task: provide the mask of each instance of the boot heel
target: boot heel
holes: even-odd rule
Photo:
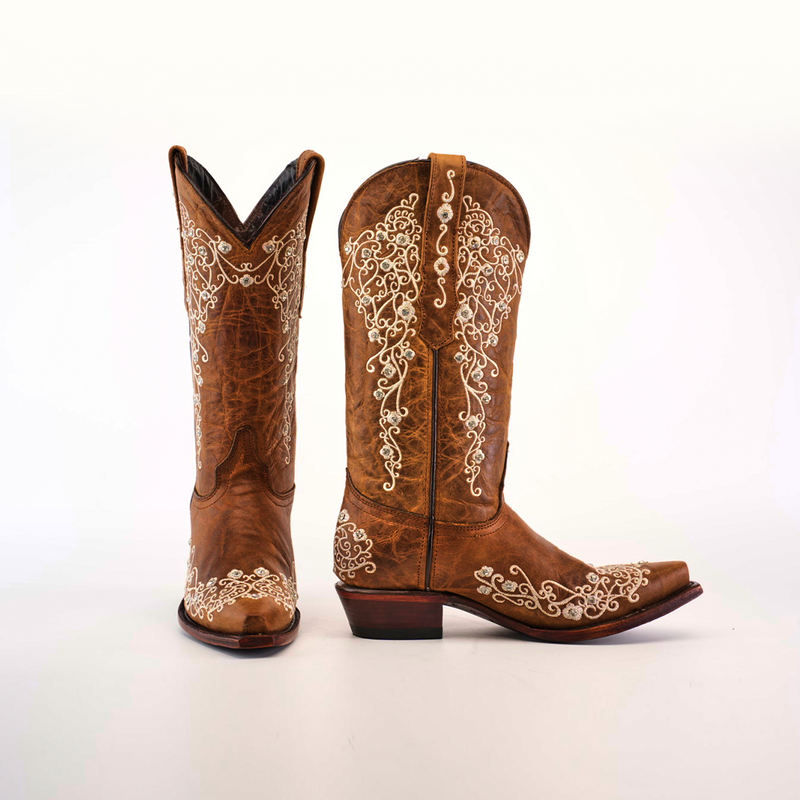
[[[437,594],[423,592],[388,591],[357,589],[338,583],[336,588],[352,631],[355,636],[372,639],[442,639],[442,600]]]

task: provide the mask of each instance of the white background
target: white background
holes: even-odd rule
[[[4,798],[486,798],[792,798],[799,793],[798,592],[800,449],[798,362],[800,164],[796,4],[771,2],[153,3],[18,3],[4,15],[2,132],[2,615],[0,793]],[[528,204],[534,231],[520,314],[507,500],[540,532],[587,561],[685,559],[707,593],[698,601],[648,627],[587,645],[559,646],[527,642],[465,615],[448,614],[442,642],[373,642],[352,638],[333,591],[331,542],[344,476],[343,368],[336,225],[351,192],[377,168],[433,151],[463,153],[512,180]],[[284,165],[310,146],[329,163],[310,245],[298,380],[299,444],[294,530],[304,620],[298,642],[274,656],[236,655],[197,644],[178,629],[193,472],[191,385],[177,225],[166,155],[180,143],[213,173],[244,216]]]

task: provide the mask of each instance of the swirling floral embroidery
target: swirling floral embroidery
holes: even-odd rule
[[[294,580],[281,573],[275,574],[262,567],[256,568],[252,574],[244,574],[240,569],[232,569],[221,581],[214,577],[199,583],[197,567],[193,565],[196,547],[192,547],[190,556],[184,602],[187,612],[195,618],[213,621],[213,615],[222,611],[226,605],[230,605],[243,598],[255,600],[269,598],[288,611],[294,612],[298,597]]]
[[[379,451],[389,478],[382,486],[385,491],[393,490],[402,465],[402,452],[397,440],[402,422],[409,412],[402,404],[402,390],[409,368],[409,363],[416,355],[411,342],[416,336],[414,325],[421,281],[419,244],[422,230],[415,211],[418,195],[412,194],[388,212],[383,221],[351,238],[344,245],[343,287],[355,294],[355,306],[364,319],[368,341],[379,349],[367,360],[366,372],[380,374],[373,395],[380,404],[379,416],[381,445]]]
[[[350,516],[348,510],[344,509],[339,514],[334,543],[334,553],[335,571],[340,579],[354,578],[357,571],[362,569],[367,573],[374,573],[377,568],[375,563],[371,560],[373,543],[367,536],[366,531],[350,521]]]
[[[519,607],[540,612],[549,617],[563,617],[577,622],[584,616],[588,619],[595,620],[610,612],[619,610],[619,601],[624,599],[632,603],[639,601],[638,591],[648,584],[646,562],[639,562],[635,564],[613,565],[596,568],[586,576],[586,583],[572,589],[554,580],[544,580],[538,591],[520,566],[512,564],[508,573],[518,579],[514,580],[496,572],[492,566],[483,566],[473,574],[479,582],[477,591],[500,604],[507,602]]]
[[[521,291],[522,267],[525,257],[523,250],[501,234],[490,214],[469,196],[464,196],[464,219],[459,227],[457,294],[458,307],[455,317],[455,340],[461,343],[454,357],[459,366],[465,397],[465,408],[458,416],[464,425],[468,446],[464,461],[464,469],[472,496],[480,496],[483,490],[475,485],[485,456],[483,451],[486,407],[492,400],[486,376],[499,376],[499,366],[490,354],[498,344],[503,324],[510,314],[512,303]]]
[[[455,170],[451,169],[446,174],[451,188],[442,194],[441,199],[442,204],[437,210],[437,215],[440,221],[439,234],[436,244],[436,250],[438,257],[434,264],[434,269],[437,275],[437,284],[443,296],[434,300],[434,306],[441,309],[446,305],[447,299],[445,277],[451,268],[447,258],[449,254],[448,247],[442,243],[442,239],[447,233],[449,225],[454,216],[451,204],[455,194],[453,179],[455,175]]]
[[[284,364],[283,383],[285,387],[282,432],[286,463],[290,463],[292,418],[294,406],[294,382],[298,335],[299,311],[303,274],[302,270],[305,223],[304,219],[281,237],[274,236],[261,245],[266,257],[257,264],[243,262],[237,265],[228,258],[234,247],[218,235],[214,237],[194,224],[182,202],[180,208],[186,280],[186,297],[190,323],[191,352],[193,364],[196,449],[198,469],[203,468],[200,457],[202,433],[202,364],[209,362],[209,353],[201,339],[206,331],[210,310],[215,308],[219,300],[219,292],[227,284],[237,284],[245,288],[265,284],[270,291],[273,304],[280,316],[282,334],[286,337],[277,359]]]

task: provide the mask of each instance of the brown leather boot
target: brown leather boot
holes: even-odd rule
[[[442,605],[454,606],[536,639],[576,642],[630,629],[667,613],[702,594],[682,561],[594,566],[566,554],[531,530],[504,502],[503,494],[517,309],[531,232],[526,207],[516,190],[501,176],[460,156],[432,154],[429,160],[406,161],[378,172],[355,191],[340,223],[346,363],[348,477],[334,545],[337,588],[354,634],[370,638],[439,638],[442,634]]]
[[[300,618],[289,520],[294,490],[295,408],[294,399],[299,317],[302,300],[306,246],[324,169],[323,158],[307,150],[281,173],[243,223],[216,182],[182,147],[172,147],[169,156],[180,223],[193,372],[196,449],[196,483],[191,502],[191,550],[185,594],[179,609],[179,623],[188,634],[205,642],[235,649],[286,645],[296,637]]]

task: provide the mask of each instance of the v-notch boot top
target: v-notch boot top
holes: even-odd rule
[[[295,427],[295,379],[300,308],[302,303],[306,248],[324,168],[323,158],[308,150],[285,168],[243,223],[212,176],[181,147],[173,147],[169,155],[180,226],[184,272],[185,301],[189,319],[194,400],[196,481],[191,501],[191,541],[187,582],[179,613],[180,625],[192,636],[208,643],[234,648],[279,646],[294,640],[300,621],[289,519],[294,489]]]
[[[503,492],[517,316],[530,239],[530,225],[525,205],[515,188],[500,175],[461,156],[432,154],[429,159],[400,163],[378,172],[358,189],[343,213],[340,225],[346,366],[348,477],[335,535],[334,556],[338,590],[354,634],[377,638],[430,638],[442,636],[442,604],[458,607],[534,638],[557,641],[589,639],[623,631],[667,613],[701,594],[683,562],[641,562],[595,567],[562,551],[538,535],[504,503]]]

